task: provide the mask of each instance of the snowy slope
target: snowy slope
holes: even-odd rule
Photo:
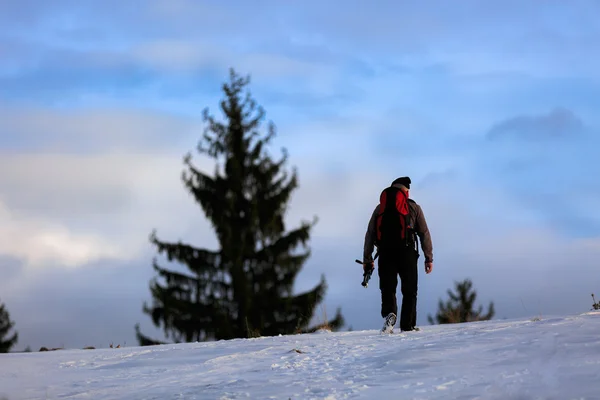
[[[600,399],[600,313],[591,312],[573,316],[544,318],[540,321],[524,320],[491,321],[450,325],[423,326],[421,332],[399,333],[382,336],[377,330],[297,335],[204,343],[92,350],[66,350],[38,353],[17,353],[0,355],[0,398],[19,399],[303,399]]]

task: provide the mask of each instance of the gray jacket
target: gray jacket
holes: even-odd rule
[[[411,225],[414,226],[416,232],[420,240],[421,245],[425,258],[425,262],[433,262],[433,250],[431,236],[426,221],[425,217],[421,208],[414,200],[409,199],[409,206],[410,210],[409,215]],[[373,262],[373,253],[375,244],[375,240],[377,236],[376,231],[376,218],[379,212],[379,203],[375,208],[371,216],[365,236],[364,244],[363,259],[364,264]]]

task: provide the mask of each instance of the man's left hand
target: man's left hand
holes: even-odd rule
[[[431,272],[433,268],[433,262],[429,261],[425,262],[425,270],[426,274],[432,273]]]

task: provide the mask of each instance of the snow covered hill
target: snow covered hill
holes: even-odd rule
[[[525,319],[490,321],[449,325],[423,326],[420,332],[380,335],[377,330],[297,335],[188,344],[91,350],[65,350],[37,353],[16,353],[0,355],[0,399],[214,399],[513,399],[600,399],[600,312],[590,312],[579,315],[543,318],[539,321]]]

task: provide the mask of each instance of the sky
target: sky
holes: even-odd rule
[[[437,0],[418,3],[335,1],[301,3],[170,0],[120,1],[66,1],[0,0],[0,291],[20,338],[15,349],[124,343],[135,346],[135,323],[147,335],[160,339],[162,334],[142,311],[143,302],[151,302],[149,287],[155,250],[147,238],[155,228],[161,240],[184,240],[200,247],[218,248],[212,228],[181,183],[184,155],[191,151],[195,165],[212,172],[213,162],[194,151],[203,133],[202,109],[207,108],[220,119],[221,85],[228,79],[229,67],[251,78],[249,90],[278,130],[269,152],[289,151],[288,168],[297,167],[300,187],[293,195],[285,222],[290,230],[315,216],[319,218],[309,241],[312,254],[296,280],[296,291],[310,289],[324,273],[329,288],[317,318],[341,308],[349,329],[369,329],[382,325],[376,276],[367,289],[360,286],[363,271],[353,260],[361,257],[366,226],[381,191],[400,175],[412,177],[411,197],[422,206],[433,238],[434,272],[419,275],[418,324],[424,325],[456,280],[471,279],[478,294],[477,304],[495,303],[496,319],[588,311],[592,293],[600,290],[600,277],[595,273],[600,249],[600,219],[595,208],[600,196],[596,180],[600,167],[596,150],[600,144],[600,30],[594,17],[600,10],[598,2],[578,0],[567,2],[463,1],[460,6]]]

